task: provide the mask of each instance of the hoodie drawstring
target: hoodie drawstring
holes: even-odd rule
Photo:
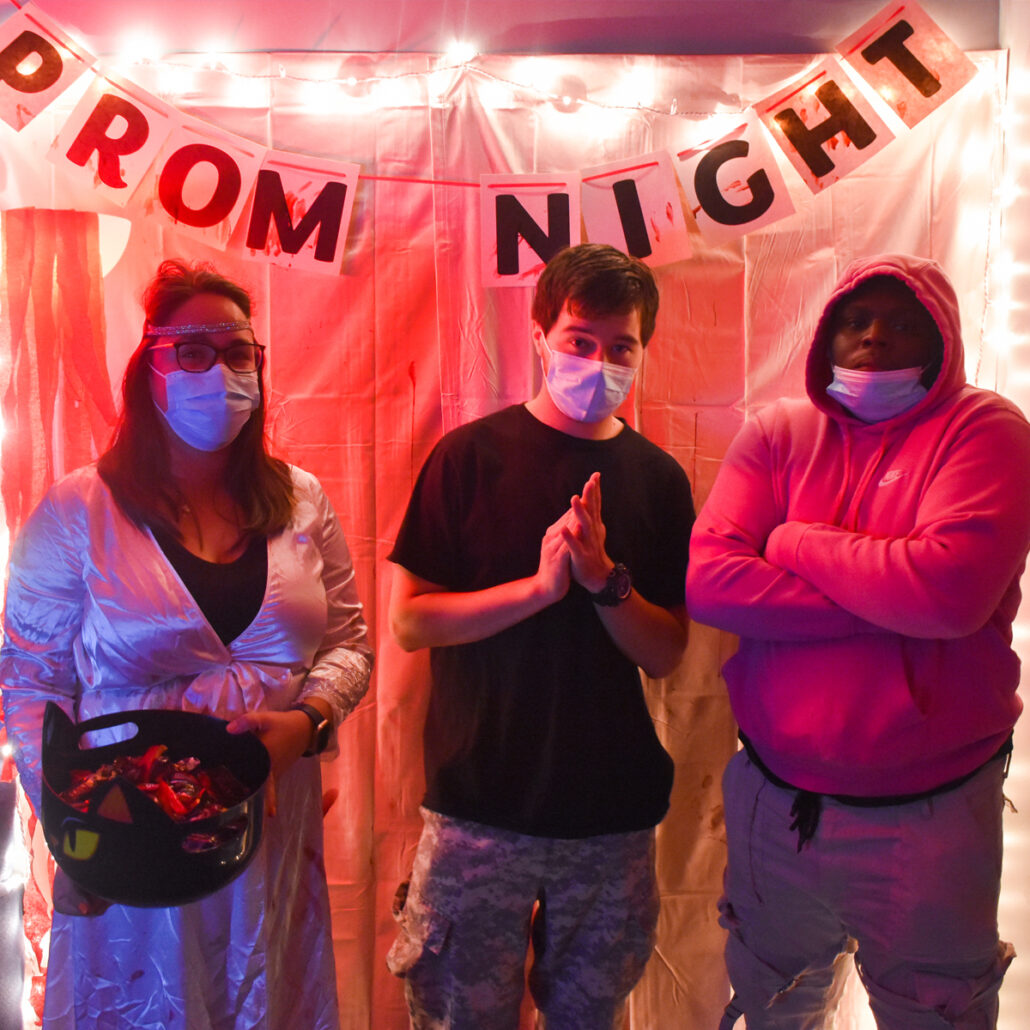
[[[841,525],[842,510],[844,506],[847,487],[850,480],[852,459],[852,444],[850,432],[845,426],[838,422],[835,424],[842,435],[843,455],[841,478],[837,493],[832,506],[832,514],[831,525]]]
[[[881,434],[877,451],[873,458],[868,462],[851,496],[850,501],[846,501],[848,485],[851,478],[854,457],[853,450],[852,429],[843,423],[836,423],[843,439],[843,466],[840,484],[832,506],[833,517],[831,524],[844,529],[854,530],[857,524],[858,510],[870,483],[882,464],[889,448],[891,434],[885,429]]]

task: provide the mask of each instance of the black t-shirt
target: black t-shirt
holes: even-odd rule
[[[654,826],[666,814],[673,764],[659,742],[643,698],[638,669],[611,641],[586,591],[574,583],[563,600],[485,640],[431,650],[433,684],[425,728],[426,806],[442,814],[535,835],[567,839]],[[669,608],[683,603],[688,541],[694,515],[688,480],[676,460],[626,426],[613,439],[580,440],[542,424],[519,404],[450,432],[438,443],[420,474],[390,559],[415,575],[455,591],[473,591],[535,574],[544,530],[563,514],[593,472],[600,471],[607,553],[630,568],[635,588],[650,602]]]

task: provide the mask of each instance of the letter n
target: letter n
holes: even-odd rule
[[[568,194],[555,193],[547,195],[547,232],[540,228],[515,196],[510,194],[499,194],[495,199],[497,246],[497,274],[502,275],[517,275],[519,271],[518,249],[521,237],[545,263],[561,250],[569,246],[571,240],[570,207]]]

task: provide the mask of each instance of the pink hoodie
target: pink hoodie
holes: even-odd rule
[[[810,347],[806,380],[809,399],[777,401],[746,423],[729,449],[692,535],[687,584],[687,605],[693,619],[740,634],[740,647],[723,669],[735,717],[767,766],[784,781],[814,792],[869,796],[906,794],[928,790],[970,772],[997,752],[1023,707],[1016,694],[1020,663],[1011,648],[1011,626],[1020,600],[1019,579],[1030,544],[1030,426],[1015,406],[992,392],[966,385],[956,296],[934,261],[889,254],[850,265],[827,304]],[[943,368],[923,400],[899,416],[872,425],[859,421],[825,393],[832,376],[829,348],[830,315],[836,301],[868,277],[887,274],[907,283],[934,318],[944,339]]]

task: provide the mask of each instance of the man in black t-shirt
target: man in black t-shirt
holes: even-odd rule
[[[658,741],[642,695],[639,668],[657,678],[674,670],[687,643],[683,583],[693,510],[687,478],[676,462],[613,415],[628,393],[654,328],[659,293],[649,268],[611,247],[589,243],[563,251],[547,265],[533,298],[533,338],[546,378],[534,399],[461,427],[441,439],[422,469],[390,559],[395,565],[390,611],[391,629],[405,650],[431,647],[432,687],[425,732],[427,792],[423,808],[425,825],[389,966],[405,979],[413,1028],[517,1028],[528,942],[534,942],[529,988],[550,1030],[613,1027],[650,954],[658,908],[653,859],[654,829],[667,810],[673,763]]]

